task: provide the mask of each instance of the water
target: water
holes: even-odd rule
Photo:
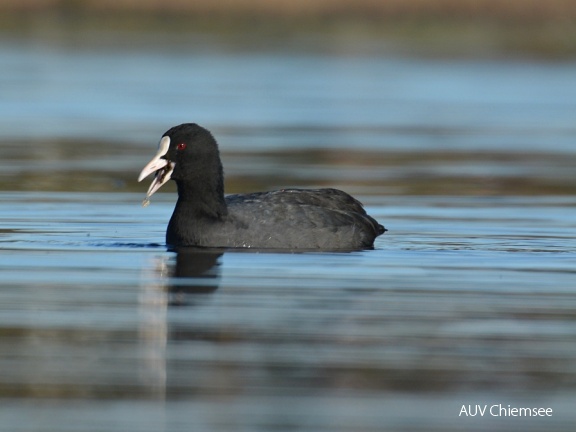
[[[109,47],[60,44],[35,40],[7,40],[0,44],[2,62],[0,212],[0,425],[9,431],[275,431],[344,431],[571,430],[576,420],[573,408],[576,398],[576,245],[574,125],[576,102],[573,63],[512,62],[402,59],[329,50],[318,53],[294,50],[283,52],[190,48],[194,44]],[[155,195],[149,208],[140,207],[147,185],[135,183],[136,174],[152,155],[161,132],[180,121],[197,121],[210,127],[220,140],[229,192],[290,186],[337,186],[354,193],[390,231],[377,240],[374,250],[349,253],[265,253],[218,251],[166,251],[163,234],[175,200],[173,187]],[[553,408],[552,417],[461,416],[462,405]]]
[[[221,255],[172,253],[159,246],[172,202],[163,196],[147,209],[139,209],[140,194],[4,193],[0,223],[2,228],[1,357],[2,422],[8,430],[177,430],[183,427],[206,430],[460,430],[463,424],[475,431],[492,424],[501,429],[568,430],[575,419],[573,412],[576,342],[574,273],[576,263],[573,207],[576,201],[572,198],[503,198],[397,197],[370,200],[370,211],[391,230],[377,241],[375,250],[352,253],[260,254],[227,252]],[[487,419],[481,422],[457,417],[462,405],[478,403],[551,407],[555,416],[545,419]]]

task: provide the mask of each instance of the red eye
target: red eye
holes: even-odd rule
[[[177,146],[177,150],[184,150],[186,147],[186,143],[179,143]]]

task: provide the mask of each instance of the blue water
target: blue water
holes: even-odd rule
[[[0,426],[8,431],[349,431],[572,430],[575,423],[576,384],[576,199],[566,191],[573,184],[576,105],[575,63],[407,58],[351,53],[334,45],[324,50],[251,50],[192,40],[156,40],[150,45],[130,39],[115,44],[33,38],[0,41],[0,351]],[[221,145],[229,188],[336,185],[354,193],[390,231],[376,241],[374,250],[347,253],[250,253],[234,251],[168,252],[164,245],[164,232],[175,202],[174,188],[165,187],[146,209],[140,205],[148,185],[135,183],[136,175],[153,154],[159,137],[169,127],[191,120],[213,129]],[[553,408],[553,417],[461,417],[463,404]],[[423,191],[428,183],[435,183],[435,195],[403,193],[417,186]],[[556,194],[540,192],[554,182]]]
[[[576,70],[575,62],[547,63],[520,61],[494,61],[415,59],[316,52],[276,52],[230,51],[210,45],[204,49],[196,40],[169,45],[115,49],[90,46],[84,48],[25,40],[0,43],[0,57],[2,97],[0,101],[0,134],[3,138],[94,137],[153,145],[150,140],[175,124],[193,121],[217,130],[224,146],[262,150],[282,146],[319,146],[414,150],[426,148],[457,150],[470,149],[485,151],[503,150],[526,151],[575,152],[576,90],[572,83]]]
[[[140,194],[3,193],[0,216],[2,277],[0,300],[2,423],[10,430],[133,430],[152,431],[190,428],[205,430],[449,430],[497,428],[504,430],[568,430],[575,419],[572,407],[576,399],[573,387],[576,328],[574,321],[576,256],[574,252],[576,219],[567,209],[576,204],[573,198],[499,198],[401,197],[370,200],[369,210],[391,230],[377,241],[373,252],[295,254],[220,252],[217,256],[174,254],[162,247],[164,228],[174,201],[162,194],[148,209],[139,207]],[[553,418],[463,420],[458,416],[462,404],[480,403],[552,407]],[[208,273],[195,273],[199,266]]]

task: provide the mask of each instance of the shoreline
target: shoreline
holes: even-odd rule
[[[147,35],[173,37],[199,35],[232,46],[280,49],[287,46],[306,49],[307,45],[332,48],[345,48],[351,52],[361,52],[425,56],[488,57],[515,57],[560,60],[576,58],[576,1],[552,0],[544,3],[528,0],[461,2],[454,0],[440,0],[432,3],[421,0],[379,2],[372,0],[360,0],[352,5],[342,0],[311,2],[298,0],[272,3],[261,0],[241,0],[215,3],[203,0],[190,3],[179,0],[133,2],[128,0],[72,2],[58,2],[54,0],[4,0],[0,5],[0,31],[5,35],[56,42],[63,36],[81,43],[91,39],[106,41],[105,33]]]
[[[540,0],[478,0],[474,1],[450,0],[388,0],[384,2],[377,0],[357,0],[353,2],[346,0],[317,0],[313,2],[306,0],[232,0],[216,2],[209,0],[197,0],[190,2],[183,0],[94,0],[72,1],[50,0],[1,0],[0,5],[0,12],[6,13],[31,12],[86,13],[116,13],[120,12],[188,15],[193,14],[235,17],[258,17],[295,18],[312,17],[325,19],[359,17],[374,19],[432,18],[463,20],[496,20],[504,22],[535,22],[576,20],[576,3],[571,0],[548,0],[544,3]]]

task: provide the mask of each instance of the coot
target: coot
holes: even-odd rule
[[[361,203],[346,193],[335,189],[285,189],[274,191],[224,196],[223,171],[216,140],[208,130],[194,123],[187,123],[169,129],[161,138],[157,154],[143,169],[138,179],[142,180],[150,174],[155,173],[154,179],[148,190],[143,206],[149,204],[149,197],[171,178],[177,183],[178,199],[167,229],[166,242],[169,247],[189,246],[235,248],[330,250],[356,250],[372,248],[375,238],[387,230],[366,213]]]

